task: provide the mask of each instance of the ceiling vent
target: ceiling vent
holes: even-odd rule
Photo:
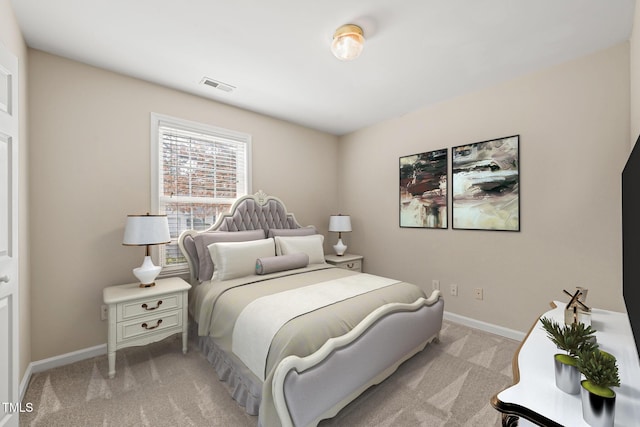
[[[201,81],[200,83],[203,84],[210,86],[223,91],[226,92],[231,92],[237,87],[206,77],[204,77]]]

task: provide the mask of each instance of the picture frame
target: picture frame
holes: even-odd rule
[[[519,134],[506,137],[458,146],[451,149],[452,165],[452,229],[509,231],[520,232],[520,183]]]
[[[448,229],[448,149],[442,149],[405,156],[399,158],[399,223],[399,227],[418,228]]]

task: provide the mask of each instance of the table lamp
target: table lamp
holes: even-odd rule
[[[137,277],[140,282],[140,287],[151,287],[155,285],[154,281],[161,271],[161,266],[155,266],[150,258],[149,245],[165,244],[171,241],[167,215],[151,215],[147,213],[146,215],[128,215],[125,230],[123,241],[123,245],[138,246],[146,246],[146,254],[143,262],[140,267],[133,269],[133,274]]]
[[[330,216],[329,229],[328,231],[333,232],[339,232],[338,240],[337,244],[333,246],[336,255],[341,256],[346,252],[347,246],[342,243],[341,236],[342,232],[352,232],[350,217],[351,216],[338,214]]]

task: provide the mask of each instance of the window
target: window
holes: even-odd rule
[[[176,272],[187,268],[186,261],[177,244],[177,239],[184,230],[190,229],[203,230],[213,225],[220,214],[228,211],[235,199],[247,194],[250,190],[250,135],[152,113],[151,117],[152,155],[151,166],[152,180],[152,208],[154,212],[167,215],[172,239],[171,243],[163,246],[159,252],[159,262],[164,271]]]

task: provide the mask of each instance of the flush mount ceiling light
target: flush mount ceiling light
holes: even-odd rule
[[[356,59],[362,51],[365,39],[364,39],[362,27],[352,24],[348,24],[342,26],[335,31],[331,48],[332,52],[338,59],[346,61]]]

